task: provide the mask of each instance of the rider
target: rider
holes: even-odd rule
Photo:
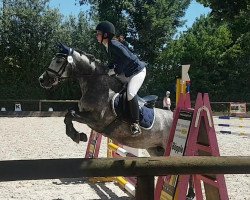
[[[127,88],[127,98],[130,111],[131,119],[131,132],[132,136],[137,136],[141,134],[141,129],[139,125],[139,109],[137,97],[137,93],[142,85],[146,75],[146,63],[139,60],[137,56],[132,53],[127,47],[114,38],[115,34],[115,27],[110,21],[104,21],[99,23],[96,27],[96,38],[99,43],[104,45],[107,56],[109,61],[108,64],[109,69],[113,69],[119,79],[123,81],[124,83],[128,83]]]

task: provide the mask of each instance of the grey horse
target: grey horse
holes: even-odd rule
[[[73,78],[78,80],[80,85],[82,95],[78,105],[78,109],[70,110],[66,115],[64,121],[66,125],[66,133],[74,142],[87,141],[87,137],[86,134],[77,132],[74,127],[72,121],[75,121],[86,124],[91,128],[118,143],[132,147],[147,149],[151,155],[162,155],[168,140],[173,118],[173,113],[170,111],[154,108],[155,118],[151,129],[142,129],[142,134],[137,137],[132,137],[130,131],[130,127],[128,123],[123,120],[120,120],[114,113],[111,104],[112,98],[123,89],[124,84],[114,76],[108,75],[106,68],[101,62],[92,55],[81,52],[74,51],[69,54],[62,54],[58,53],[52,60],[48,68],[39,78],[40,85],[44,88],[48,89],[56,85],[63,80],[69,78]]]

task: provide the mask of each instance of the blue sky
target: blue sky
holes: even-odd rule
[[[200,15],[207,14],[211,11],[210,8],[207,8],[200,4],[195,1],[192,1],[192,2],[189,6],[184,17],[184,20],[186,20],[186,22],[185,26],[189,27],[187,28],[191,27],[194,22],[196,18],[200,17]],[[185,29],[184,27],[183,29]]]
[[[71,14],[72,15],[77,15],[80,11],[84,11],[88,8],[85,6],[80,6],[78,2],[80,2],[77,0],[51,0],[49,5],[54,8],[58,8],[63,15],[66,16]]]
[[[85,7],[87,6],[79,6],[78,0],[69,0],[65,1],[59,0],[51,0],[50,5],[50,7],[57,8],[59,9],[61,13],[65,16],[72,14],[73,15],[77,15],[80,11],[84,11],[89,8]],[[184,15],[184,20],[186,20],[186,23],[184,27],[179,29],[179,31],[183,31],[186,30],[186,27],[191,27],[194,22],[196,18],[203,14],[206,14],[210,12],[210,9],[208,8],[203,7],[202,5],[193,0],[186,12],[185,17]]]

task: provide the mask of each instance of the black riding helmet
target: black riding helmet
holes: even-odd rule
[[[96,27],[96,31],[101,31],[103,34],[103,36],[106,32],[107,36],[106,39],[107,37],[112,38],[115,34],[115,28],[113,24],[111,22],[107,21],[102,21],[104,22],[100,22]]]

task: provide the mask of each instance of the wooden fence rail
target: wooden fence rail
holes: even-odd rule
[[[250,157],[245,156],[241,157],[212,157],[208,156],[200,157],[191,157],[185,156],[183,157],[167,157],[131,158],[107,158],[87,159],[83,158],[65,159],[50,159],[28,160],[12,160],[0,161],[0,181],[32,180],[47,179],[68,178],[91,177],[125,176],[137,176],[138,180],[136,194],[136,199],[141,199],[148,200],[154,198],[154,176],[158,176],[180,174],[250,174]]]

